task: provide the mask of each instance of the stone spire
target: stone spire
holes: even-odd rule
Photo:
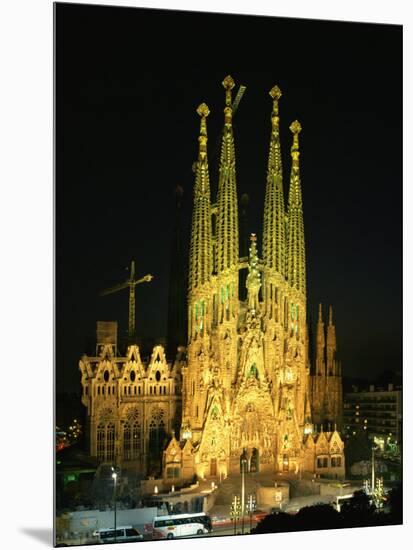
[[[237,194],[234,141],[232,123],[232,104],[231,91],[235,84],[231,76],[227,76],[222,83],[226,92],[226,105],[224,109],[225,117],[221,149],[217,203],[216,237],[217,241],[216,250],[216,263],[215,270],[218,275],[222,272],[236,267],[238,263],[239,239]]]
[[[327,328],[327,335],[326,358],[326,370],[328,375],[336,375],[336,361],[335,357],[336,351],[336,336],[335,327],[333,323],[333,310],[330,304],[329,311],[329,322]]]
[[[270,95],[273,100],[273,106],[271,118],[271,123],[272,127],[268,162],[267,179],[264,209],[263,250],[263,263],[270,271],[278,273],[285,277],[285,257],[286,253],[285,236],[285,213],[282,174],[282,167],[279,128],[278,101],[281,96],[281,92],[278,86],[274,86],[270,91]]]
[[[292,165],[290,183],[288,213],[288,234],[287,275],[288,281],[291,287],[301,291],[305,297],[306,293],[305,245],[301,187],[300,176],[299,157],[300,153],[298,136],[301,131],[301,126],[298,121],[294,121],[289,128],[293,134],[293,144],[291,148]]]
[[[325,340],[324,325],[322,315],[322,305],[320,302],[319,306],[319,310],[317,326],[316,337],[316,375],[325,375]]]
[[[198,107],[197,111],[201,119],[199,141],[199,151],[196,169],[193,210],[190,245],[189,274],[189,290],[192,291],[209,282],[212,272],[212,247],[211,214],[210,189],[208,165],[207,152],[207,133],[206,118],[209,113],[209,108],[204,102]]]

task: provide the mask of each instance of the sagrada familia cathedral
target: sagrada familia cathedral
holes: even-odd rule
[[[300,171],[299,121],[292,122],[291,170],[288,203],[285,209],[279,126],[279,101],[282,91],[276,86],[269,92],[272,99],[271,128],[262,235],[250,235],[248,255],[241,257],[235,149],[233,127],[232,77],[224,78],[225,104],[217,198],[211,201],[207,146],[207,118],[210,110],[204,102],[196,109],[200,118],[199,147],[194,187],[187,302],[188,328],[187,342],[180,342],[175,360],[168,363],[163,346],[155,346],[150,360],[144,365],[137,344],[128,345],[126,356],[118,356],[115,338],[101,338],[95,357],[83,356],[80,362],[83,392],[82,401],[87,408],[90,452],[98,461],[133,466],[148,475],[162,476],[165,484],[179,485],[195,478],[213,478],[239,473],[241,465],[250,472],[308,472],[339,477],[344,476],[344,445],[340,435],[342,408],[341,366],[336,357],[336,337],[331,305],[325,329],[321,305],[316,331],[315,358],[310,357],[310,339],[307,321],[305,241]],[[258,252],[260,240],[263,253]]]

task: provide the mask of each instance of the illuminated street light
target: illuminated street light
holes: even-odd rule
[[[114,481],[114,541],[116,544],[116,535],[117,515],[117,479],[119,471],[120,470],[116,467],[112,467],[112,478]]]
[[[251,533],[252,525],[252,515],[253,513],[256,509],[256,498],[254,493],[250,493],[248,496],[246,507],[248,514],[249,512],[250,520],[250,531]]]
[[[247,462],[246,458],[243,457],[241,460],[242,485],[241,500],[241,506],[242,528],[242,534],[244,534],[244,526],[245,504],[245,466]]]
[[[236,533],[236,529],[237,519],[239,519],[241,511],[241,504],[239,496],[235,495],[233,499],[230,510],[230,517],[234,522],[234,536]]]

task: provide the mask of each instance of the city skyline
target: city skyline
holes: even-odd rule
[[[56,254],[57,276],[57,389],[73,391],[79,382],[78,361],[91,344],[97,320],[119,320],[121,332],[127,329],[127,292],[102,299],[98,292],[127,278],[125,268],[134,257],[138,277],[151,272],[155,277],[151,283],[137,290],[137,331],[147,338],[166,337],[170,243],[174,214],[173,190],[178,184],[184,188],[185,226],[190,225],[193,178],[192,165],[196,157],[198,120],[195,109],[202,100],[212,109],[208,121],[211,188],[216,193],[219,140],[223,106],[221,80],[229,73],[247,88],[234,121],[239,195],[249,193],[249,231],[257,233],[259,252],[262,244],[263,203],[270,123],[270,88],[278,83],[283,93],[279,106],[285,193],[289,174],[288,126],[297,117],[304,127],[300,136],[309,312],[315,326],[319,301],[323,301],[325,319],[329,303],[333,304],[338,346],[344,376],[361,375],[374,377],[386,368],[401,370],[401,119],[400,64],[401,33],[398,27],[254,17],[139,10],[81,7],[82,19],[77,18],[78,6],[64,6],[65,19],[57,17],[57,150],[56,209],[57,231]],[[248,25],[262,25],[261,41],[254,45],[258,64],[264,62],[263,70],[251,69],[241,52],[247,46],[242,40],[234,47],[235,55],[223,56],[217,44],[205,45],[198,41],[200,65],[192,65],[178,38],[161,59],[151,52],[145,60],[139,57],[139,71],[133,68],[134,52],[150,40],[150,29],[144,22],[150,20],[160,33],[167,18],[171,25],[177,18],[195,41],[197,23],[212,21],[218,35],[226,29],[228,42],[244,35]],[[272,29],[287,46],[272,70],[264,65],[272,59],[268,52],[264,29]],[[313,42],[305,49],[291,36],[312,36]],[[75,42],[67,33],[76,20]],[[388,181],[396,181],[391,190],[393,204],[389,201]],[[110,25],[112,40],[102,40]],[[90,33],[90,21],[99,18],[99,22]],[[388,58],[379,55],[384,43]],[[343,46],[345,36],[353,41]],[[209,47],[209,56],[201,55]]]

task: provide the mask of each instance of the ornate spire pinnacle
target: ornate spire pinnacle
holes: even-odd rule
[[[278,86],[274,86],[269,93],[273,100],[273,105],[271,117],[271,123],[272,127],[268,162],[266,192],[265,196],[264,213],[263,254],[263,261],[266,268],[285,277],[285,257],[286,253],[285,232],[285,214],[282,172],[281,150],[279,130],[278,102],[281,96],[281,91]]]
[[[293,164],[295,160],[298,164],[299,154],[299,140],[298,136],[302,129],[301,124],[296,120],[290,125],[290,129],[293,134],[293,144],[291,148],[291,155],[293,159]]]
[[[211,219],[210,189],[207,153],[207,131],[206,118],[210,112],[208,106],[203,102],[197,109],[197,113],[201,117],[199,141],[199,153],[198,160],[196,164],[196,171],[194,191],[194,200],[192,220],[190,252],[189,273],[189,288],[192,290],[208,282],[212,273],[212,242]]]
[[[277,127],[277,129],[279,124],[278,107],[278,101],[282,95],[280,88],[276,85],[271,89],[269,93],[270,95],[273,99],[273,108],[271,120],[272,120],[272,124],[273,128]]]
[[[331,304],[329,307],[329,320],[327,328],[326,357],[326,363],[327,373],[330,375],[334,375],[336,370],[335,365],[336,361],[335,357],[336,351],[336,338],[335,327],[333,323],[333,312]]]
[[[226,91],[226,106],[224,110],[225,116],[225,124],[232,124],[232,95],[231,91],[235,85],[233,78],[229,75],[223,80],[222,84]]]
[[[237,265],[238,261],[239,245],[238,212],[234,140],[232,126],[232,102],[231,91],[235,84],[231,76],[226,76],[222,83],[226,93],[226,105],[224,109],[225,117],[225,122],[222,139],[217,201],[216,238],[216,272],[219,274]],[[238,288],[238,282],[233,281],[235,288]]]
[[[201,118],[200,129],[200,134],[198,139],[199,143],[199,160],[205,160],[207,153],[207,133],[206,118],[210,112],[208,107],[204,102],[197,107],[197,112]]]
[[[325,375],[325,335],[323,319],[322,314],[322,305],[320,302],[319,306],[317,327],[316,336],[316,374],[321,375]]]
[[[298,135],[301,131],[301,124],[296,120],[291,124],[290,129],[293,134],[293,143],[291,148],[292,164],[290,181],[289,200],[288,223],[288,267],[287,272],[288,280],[291,286],[299,290],[304,294],[306,293],[306,277],[305,252],[304,225],[302,207],[302,198],[299,165],[299,146]]]

